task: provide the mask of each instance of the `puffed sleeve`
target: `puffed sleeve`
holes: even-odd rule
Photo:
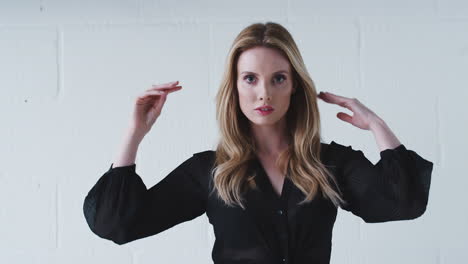
[[[414,219],[420,216],[425,212],[428,201],[433,163],[423,158],[414,151],[406,148],[403,143],[393,149],[386,149],[380,152],[380,160],[375,164],[369,161],[361,150],[356,150],[349,146],[345,146],[333,141],[329,145],[330,151],[329,156],[335,169],[336,177],[344,198],[349,203],[341,208],[348,211],[361,218],[368,223],[373,223]]]
[[[173,170],[159,182],[148,190],[141,178],[136,172],[136,164],[113,168],[113,164],[98,180],[85,197],[83,207],[84,216],[92,232],[101,237],[120,245],[142,238],[157,234],[180,223],[193,219],[205,213],[206,205],[206,196],[197,175],[198,169],[195,154]]]

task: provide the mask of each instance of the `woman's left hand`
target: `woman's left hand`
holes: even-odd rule
[[[327,92],[321,92],[320,92],[317,97],[328,103],[335,104],[339,105],[348,109],[353,112],[353,117],[347,114],[340,111],[337,115],[338,118],[355,126],[362,129],[369,130],[371,129],[372,125],[376,123],[380,118],[371,110],[362,104],[358,99],[354,98],[349,98],[337,95]]]

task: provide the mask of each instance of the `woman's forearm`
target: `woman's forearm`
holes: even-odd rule
[[[402,144],[395,135],[390,128],[383,120],[379,118],[375,118],[370,126],[371,127],[370,129],[374,135],[375,138],[380,152],[381,151],[388,149],[393,149]]]
[[[121,145],[113,166],[113,168],[131,165],[135,163],[138,148],[145,135],[145,134],[138,132],[131,128],[128,128],[124,136],[124,139]]]

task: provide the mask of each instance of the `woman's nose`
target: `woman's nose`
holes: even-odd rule
[[[266,82],[262,81],[260,81],[258,86],[259,90],[259,95],[260,100],[265,100],[263,99],[270,100],[271,98],[271,88]]]

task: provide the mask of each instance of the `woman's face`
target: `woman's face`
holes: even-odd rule
[[[264,47],[254,47],[243,52],[240,56],[238,61],[237,70],[238,74],[237,79],[237,89],[239,96],[240,107],[245,116],[253,123],[257,125],[274,125],[284,117],[289,107],[291,94],[293,91],[293,86],[290,66],[289,61],[276,50],[272,48]],[[265,105],[271,106],[274,110],[267,115],[263,115],[255,109]]]

